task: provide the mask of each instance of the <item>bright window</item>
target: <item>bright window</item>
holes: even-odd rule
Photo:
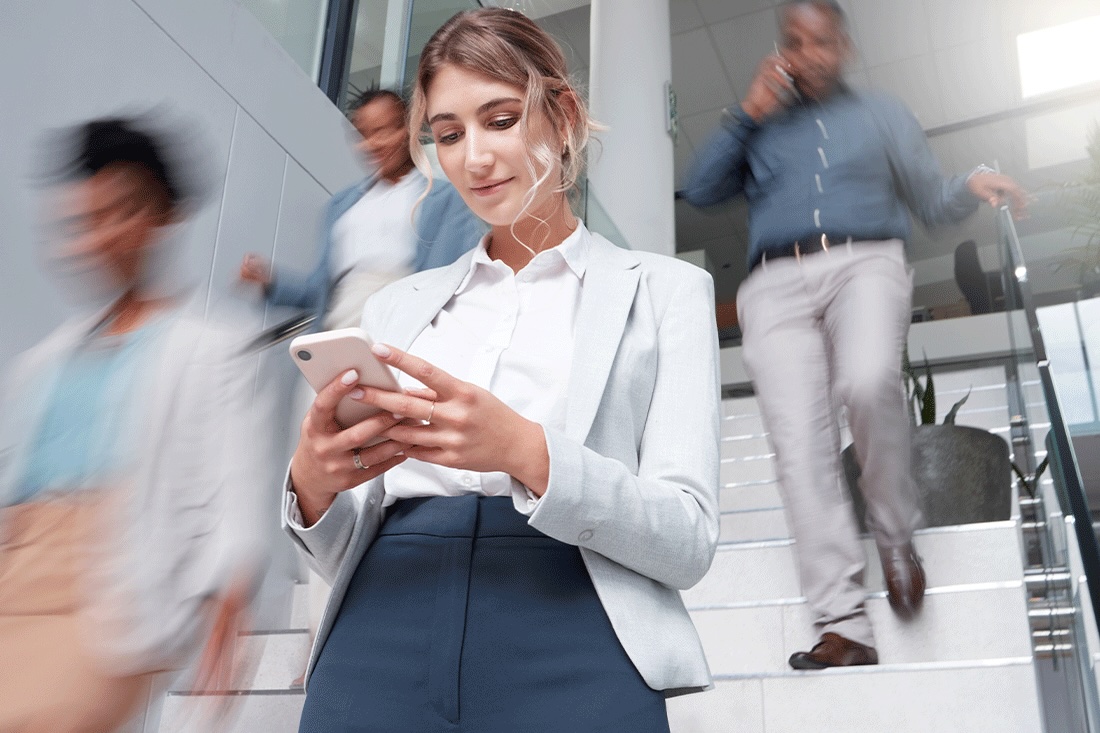
[[[1021,79],[1022,97],[1027,98],[1100,80],[1100,15],[1019,35],[1017,39]]]

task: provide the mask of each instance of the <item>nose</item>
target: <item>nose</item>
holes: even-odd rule
[[[491,167],[494,161],[494,157],[488,140],[478,132],[467,132],[465,139],[465,169],[474,173],[480,173]]]

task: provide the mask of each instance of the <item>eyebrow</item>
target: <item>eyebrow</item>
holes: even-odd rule
[[[523,100],[512,97],[507,98],[498,98],[481,105],[477,110],[478,115],[483,114],[499,106],[510,103],[522,103]],[[428,124],[431,125],[438,121],[444,120],[448,121],[457,119],[457,114],[446,112],[448,113],[440,113],[433,116],[428,120]]]

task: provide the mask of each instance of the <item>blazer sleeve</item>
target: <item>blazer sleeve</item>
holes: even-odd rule
[[[684,280],[670,299],[658,330],[658,362],[656,380],[639,448],[639,463],[636,475],[621,461],[602,455],[555,430],[546,429],[550,461],[549,485],[530,516],[529,525],[560,541],[590,549],[634,571],[673,588],[686,589],[698,582],[710,567],[718,542],[719,432],[720,383],[712,279],[700,269]]]
[[[332,586],[341,566],[362,531],[376,532],[382,518],[382,505],[384,497],[384,475],[366,483],[366,495],[362,502],[357,501],[350,490],[339,493],[333,503],[317,522],[307,528],[303,526],[303,520],[292,484],[288,465],[283,488],[281,525],[296,546],[304,552],[308,564]],[[383,292],[368,299],[364,312],[363,325],[370,333],[378,333],[373,329],[379,322]]]

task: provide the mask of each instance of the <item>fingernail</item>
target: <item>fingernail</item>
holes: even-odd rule
[[[371,348],[373,353],[377,356],[383,358],[387,358],[393,354],[391,350],[387,345],[375,343]]]
[[[394,419],[399,421],[404,419],[405,418],[401,415],[394,413],[393,412],[392,416]]]
[[[349,393],[349,396],[353,399],[359,399],[363,398],[365,394],[364,390],[360,389],[356,389]]]
[[[356,383],[358,380],[358,374],[356,370],[350,370],[344,374],[341,378],[341,382],[345,385],[350,385]]]

